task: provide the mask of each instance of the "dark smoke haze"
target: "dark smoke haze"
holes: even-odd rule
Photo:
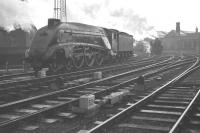
[[[82,22],[83,23],[99,26],[116,29],[132,34],[137,38],[139,38],[153,34],[155,35],[155,31],[153,27],[148,24],[146,18],[142,17],[135,12],[134,13],[134,8],[130,7],[125,7],[122,5],[115,5],[118,3],[114,0],[97,0],[99,1],[91,0],[67,0],[67,15],[68,21]],[[13,25],[19,24],[27,27],[28,25],[33,23],[38,28],[46,25],[48,17],[53,17],[53,8],[54,0],[0,0],[0,20],[1,18],[0,25],[1,27],[5,27],[8,29],[13,29]]]
[[[12,30],[14,27],[14,25],[19,25],[19,24],[24,26],[24,28],[28,26],[28,25],[32,23],[32,22],[27,11],[28,11],[27,8],[28,10],[27,2],[25,2],[18,0],[1,0],[0,3],[0,26],[3,27],[8,30]]]
[[[68,11],[68,20],[71,21],[75,21],[96,25],[106,27],[108,28],[112,28],[127,32],[134,35],[135,37],[140,39],[141,38],[145,36],[151,36],[151,34],[156,35],[156,31],[155,31],[154,27],[149,25],[145,17],[142,17],[136,13],[135,14],[134,8],[130,8],[121,6],[115,5],[115,1],[109,0],[101,0],[97,1],[87,0],[88,3],[82,1],[81,3],[77,0],[68,0],[68,5],[67,3]]]
[[[140,17],[139,15],[135,14],[133,10],[129,9],[126,10],[122,8],[117,10],[116,10],[112,12],[111,13],[110,15],[116,18],[120,19],[125,22],[122,24],[124,29],[130,31],[131,33],[131,31],[136,34],[138,33],[139,34],[146,34],[146,32],[150,32],[154,29],[153,27],[148,25],[146,18]]]

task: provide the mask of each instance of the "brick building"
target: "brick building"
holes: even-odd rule
[[[176,30],[173,30],[168,33],[164,36],[162,38],[162,44],[164,48],[164,53],[173,54],[173,53],[181,55],[184,54],[194,55],[195,54],[200,54],[200,31],[199,33],[197,28],[196,27],[196,31],[192,32],[188,32],[180,30],[180,23],[177,23]]]

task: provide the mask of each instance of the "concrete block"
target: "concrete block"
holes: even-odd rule
[[[93,105],[95,100],[95,96],[91,94],[87,94],[89,95],[84,95],[80,97],[79,102],[79,107],[83,109],[89,109],[91,105],[92,106]]]
[[[130,91],[126,89],[122,89],[121,91],[123,94],[123,96],[125,96],[129,94],[130,92]]]
[[[115,104],[121,100],[123,96],[123,92],[113,92],[115,93],[111,93],[109,96],[109,103],[111,104]]]
[[[155,78],[157,81],[162,80],[162,77],[160,76],[156,76]]]
[[[21,128],[26,131],[33,131],[39,128],[39,126],[31,125]]]
[[[81,130],[76,133],[88,133],[88,130]]]
[[[93,80],[97,80],[102,79],[102,72],[94,72],[93,78],[95,79]]]
[[[43,70],[42,68],[42,70],[38,72],[38,76],[41,77],[46,77],[46,70]]]
[[[78,83],[78,84],[82,84],[87,83],[92,79],[90,78],[82,78],[74,81]]]
[[[96,113],[98,110],[100,106],[98,104],[94,104],[92,105],[88,108],[82,108],[74,106],[72,106],[72,112],[80,114],[84,114],[89,116],[90,115],[96,114]]]

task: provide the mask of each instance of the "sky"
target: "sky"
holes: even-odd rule
[[[116,29],[132,34],[137,40],[147,37],[156,36],[157,31],[165,31],[167,32],[175,28],[176,22],[180,22],[181,26],[181,30],[190,31],[195,31],[196,26],[200,28],[200,19],[199,15],[200,9],[200,0],[66,0],[67,6],[67,21],[79,22],[99,26]],[[38,28],[47,25],[47,19],[53,17],[53,8],[54,0],[24,0],[24,2],[17,0],[0,0],[0,26],[7,27],[11,28],[13,24],[22,24],[33,23]]]

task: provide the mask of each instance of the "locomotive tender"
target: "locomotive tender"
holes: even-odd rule
[[[100,65],[104,64],[102,63],[111,59],[122,58],[126,58],[133,55],[133,45],[134,41],[133,36],[123,32],[113,29],[108,29],[100,27],[83,24],[79,23],[69,22],[62,22],[58,19],[48,19],[48,25],[38,30],[32,42],[30,49],[26,52],[27,61],[31,64],[35,71],[38,71],[43,68],[48,67],[50,71],[56,72],[60,70],[64,70],[69,71],[72,69],[78,69],[84,66],[90,67],[96,65],[100,66]]]

